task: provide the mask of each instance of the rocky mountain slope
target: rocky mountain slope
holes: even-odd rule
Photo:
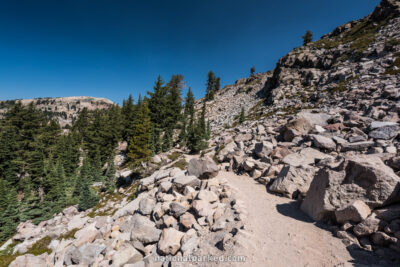
[[[12,100],[0,101],[0,117],[7,112],[8,109],[18,101],[20,101],[23,105],[27,105],[33,102],[39,110],[43,111],[45,114],[51,118],[57,119],[61,126],[61,127],[65,127],[67,125],[72,125],[72,123],[76,118],[81,110],[85,108],[89,110],[101,109],[105,109],[109,107],[115,103],[107,99],[103,98],[88,97],[84,96],[80,96],[78,97],[71,97],[49,98],[26,99],[20,100]]]
[[[100,204],[88,212],[78,212],[75,207],[70,207],[50,220],[36,226],[27,221],[19,225],[17,234],[1,246],[0,251],[9,251],[12,266],[177,266],[170,256],[210,255],[229,257],[243,255],[247,259],[235,258],[236,266],[292,266],[296,264],[307,266],[398,266],[400,262],[400,74],[400,1],[383,0],[373,13],[363,19],[342,25],[320,40],[295,49],[280,59],[274,70],[241,80],[217,92],[214,101],[206,102],[213,133],[209,148],[198,156],[186,155],[180,150],[153,157],[153,163],[160,169],[132,186],[111,194],[103,194]],[[206,262],[184,262],[184,266],[200,265],[214,266],[218,263],[208,258]],[[240,125],[236,118],[242,106],[246,109],[247,120]],[[132,170],[120,170],[118,175],[129,180]],[[201,108],[203,100],[199,100],[196,107]],[[233,266],[232,262],[218,265]]]

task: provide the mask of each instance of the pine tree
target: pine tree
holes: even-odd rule
[[[16,141],[17,137],[15,127],[11,126],[6,126],[1,128],[0,143],[0,177],[2,177],[10,184],[8,185],[12,187],[16,186],[19,180],[17,176],[18,169],[17,156],[18,158],[17,151],[17,145]]]
[[[0,218],[0,240],[4,240],[10,237],[15,231],[17,225],[19,221],[18,214],[18,204],[17,193],[14,188],[10,188],[9,191],[7,198],[7,207]]]
[[[220,89],[220,77],[217,77],[214,73],[213,71],[209,71],[208,76],[207,74],[206,90],[206,94],[205,98],[207,101],[215,99],[214,98],[214,93]]]
[[[168,151],[172,148],[173,144],[173,142],[172,138],[173,132],[172,127],[170,127],[166,129],[163,137],[162,147],[162,151],[164,152]]]
[[[176,75],[172,75],[170,82],[167,85],[168,90],[167,103],[168,108],[167,109],[167,123],[166,128],[170,127],[175,128],[175,124],[181,119],[182,101],[181,96],[181,90],[183,89],[184,85],[184,77],[180,74]]]
[[[245,114],[244,107],[241,107],[241,111],[239,117],[239,123],[243,123],[244,122],[246,118],[245,119]]]
[[[135,107],[131,93],[126,101],[125,99],[122,107],[123,123],[123,133],[122,133],[124,141],[128,141],[133,134],[133,130],[134,131],[132,123],[134,119],[135,115]]]
[[[108,163],[108,167],[105,176],[105,190],[110,193],[114,192],[115,188],[115,172],[116,172],[114,164],[112,161],[109,161]]]
[[[82,184],[81,192],[79,200],[79,204],[78,206],[79,210],[84,211],[91,208],[96,205],[96,204],[98,201],[98,197],[91,191],[88,180],[84,180]]]
[[[253,65],[250,70],[250,76],[254,76],[254,74],[256,70],[254,65]]]
[[[199,126],[201,134],[205,139],[207,135],[206,122],[205,118],[206,110],[206,104],[204,101],[203,105],[199,122]]]
[[[134,167],[138,167],[140,163],[146,161],[150,160],[150,156],[152,152],[151,149],[151,131],[152,129],[150,117],[150,113],[146,99],[141,105],[139,114],[138,115],[139,119],[134,128],[135,130],[135,135],[131,137],[129,144],[128,151],[128,159]]]
[[[312,42],[313,38],[313,33],[311,31],[307,30],[304,36],[302,36],[303,40],[303,45],[306,45]]]

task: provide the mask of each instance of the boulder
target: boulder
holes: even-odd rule
[[[371,213],[371,209],[364,202],[360,200],[356,200],[351,204],[341,209],[339,209],[335,211],[336,221],[339,223],[344,223],[348,221],[352,221],[353,222],[358,223],[367,218],[367,216]]]
[[[393,138],[397,136],[400,132],[400,127],[398,123],[390,122],[372,122],[370,127],[371,131],[369,132],[369,136],[373,138],[378,139],[388,140]]]
[[[191,228],[196,221],[194,216],[191,213],[187,212],[183,214],[182,214],[179,219],[179,222],[187,229]]]
[[[161,234],[161,230],[157,229],[154,225],[142,225],[144,226],[137,227],[132,230],[131,235],[131,240],[136,240],[140,242],[145,245],[155,243],[158,241]]]
[[[106,245],[102,244],[86,244],[79,248],[79,251],[81,255],[81,259],[79,260],[79,264],[91,266],[89,265],[92,265],[99,255],[106,249]]]
[[[282,159],[288,155],[291,154],[290,150],[286,147],[278,147],[276,148],[271,152],[270,156],[273,158],[278,159]]]
[[[367,236],[381,229],[385,226],[385,223],[379,219],[378,219],[374,213],[372,213],[372,214],[360,223],[356,225],[353,227],[353,231],[358,237]]]
[[[296,118],[290,121],[282,128],[281,135],[285,141],[292,141],[294,137],[306,134],[313,129],[315,125],[323,126],[327,125],[327,121],[332,117],[330,115],[323,113],[313,113],[304,111],[297,114]]]
[[[194,200],[192,204],[192,206],[194,210],[199,217],[205,217],[213,215],[214,210],[213,210],[212,206],[208,201],[202,200]]]
[[[314,169],[311,167],[299,167],[287,166],[282,169],[277,178],[270,187],[269,189],[273,192],[281,193],[285,196],[290,198],[297,197],[298,193],[304,196],[307,192],[310,186],[312,180],[314,176]]]
[[[139,209],[139,204],[141,200],[147,198],[148,196],[148,192],[143,192],[137,196],[136,199],[135,199],[127,204],[127,205],[120,209],[114,214],[113,218],[116,219],[129,214],[133,214],[135,211]]]
[[[145,216],[139,215],[141,214],[136,213],[131,217],[127,219],[122,223],[119,226],[119,231],[129,233],[133,231],[137,231],[142,227],[147,226],[151,227],[155,227],[155,223]]]
[[[320,135],[312,135],[313,145],[318,148],[330,151],[332,151],[336,149],[336,144],[331,138]]]
[[[121,267],[125,265],[126,264],[132,264],[141,261],[143,258],[142,254],[133,247],[130,243],[126,242],[123,242],[119,247],[117,251],[113,254],[112,259],[112,266]]]
[[[207,201],[211,203],[215,202],[219,200],[218,196],[213,191],[205,190],[200,190],[197,196],[198,199]]]
[[[188,210],[188,207],[178,202],[171,202],[170,205],[170,211],[172,215],[176,218],[180,217],[183,214]]]
[[[232,159],[233,155],[234,154],[237,147],[236,143],[235,142],[231,142],[227,144],[220,147],[218,151],[217,152],[217,157],[220,162],[230,161]]]
[[[206,157],[198,159],[194,158],[189,161],[188,170],[187,168],[188,172],[189,175],[193,175],[201,179],[208,179],[217,176],[218,172],[219,172],[219,168],[214,161],[210,158],[206,156]]]
[[[23,256],[19,256],[8,266],[11,267],[48,267],[52,266],[50,261],[48,259],[48,254],[47,253],[37,256],[35,256],[31,254],[21,255]]]
[[[186,186],[189,186],[195,188],[200,186],[201,182],[196,176],[192,175],[188,176],[179,176],[175,178],[174,177],[173,184],[177,189],[183,190]]]
[[[318,160],[320,160],[328,158],[332,158],[332,156],[323,153],[315,149],[311,148],[306,148],[296,153],[293,153],[288,155],[283,158],[283,162],[289,165],[296,167],[304,165],[308,165],[313,164]]]
[[[272,151],[274,147],[272,143],[267,141],[262,141],[264,142],[256,143],[254,148],[254,152],[257,157],[262,158],[268,156]]]
[[[370,208],[374,208],[389,204],[398,198],[400,178],[376,156],[368,155],[357,155],[359,156],[348,157],[345,163],[341,165],[344,169],[335,171],[326,167],[320,170],[314,178],[306,197],[301,205],[302,210],[315,220],[334,219],[334,212],[339,209],[345,208],[356,200],[360,200],[367,204]]]
[[[184,235],[184,233],[177,230],[173,228],[164,228],[162,232],[161,237],[158,243],[158,250],[161,254],[166,255],[174,255],[177,253],[181,246],[181,240]]]
[[[374,143],[373,141],[360,141],[362,142],[348,143],[348,142],[341,144],[342,148],[341,150],[342,152],[351,151],[363,151],[370,147],[371,147],[375,144]]]
[[[150,215],[152,212],[156,204],[155,200],[150,198],[143,198],[139,203],[139,210],[141,214],[146,215]]]

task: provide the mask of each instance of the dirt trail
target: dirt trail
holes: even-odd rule
[[[344,266],[358,266],[362,265],[359,259],[355,259],[346,248],[340,239],[333,237],[330,232],[315,225],[298,207],[298,203],[289,199],[277,196],[266,192],[266,188],[252,179],[246,176],[238,176],[231,172],[220,172],[218,176],[222,176],[227,179],[228,183],[234,190],[237,200],[243,211],[245,228],[243,232],[239,232],[235,255],[243,255],[247,256],[247,263],[237,266]],[[369,261],[365,257],[362,262]]]

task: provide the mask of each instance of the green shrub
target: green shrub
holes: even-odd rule
[[[30,247],[26,253],[27,254],[31,254],[37,256],[46,253],[51,254],[52,251],[53,250],[48,247],[51,241],[52,241],[51,237],[47,236],[37,241],[31,248]]]
[[[179,152],[176,151],[172,153],[168,155],[167,154],[168,159],[171,159],[169,160],[174,161],[178,159],[182,154]]]
[[[185,170],[188,164],[186,160],[184,159],[182,159],[174,163],[171,167],[176,167],[182,169],[180,170]]]
[[[79,228],[75,228],[70,231],[66,233],[59,236],[58,239],[58,240],[62,241],[60,240],[64,240],[73,239],[76,232],[80,230]]]

